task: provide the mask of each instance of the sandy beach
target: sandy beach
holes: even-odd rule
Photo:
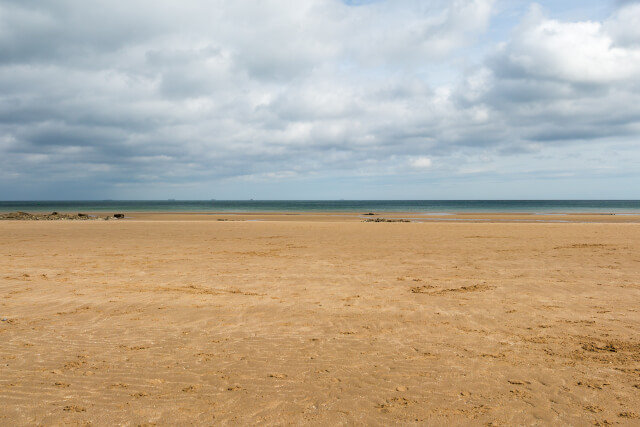
[[[129,426],[207,425],[640,425],[640,216],[572,215],[563,216],[485,215],[450,216],[437,222],[425,217],[410,223],[365,223],[359,214],[270,215],[130,214],[122,221],[0,221],[0,425],[125,425]]]

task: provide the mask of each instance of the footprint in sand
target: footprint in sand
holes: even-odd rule
[[[68,405],[63,408],[63,411],[70,412],[86,412],[86,408],[74,405]]]
[[[287,378],[287,376],[286,374],[278,373],[274,373],[269,375],[270,378],[281,379]]]
[[[132,396],[136,398],[139,398],[144,397],[149,395],[145,392],[138,392],[131,395]]]
[[[114,388],[128,388],[128,386],[127,384],[119,383],[118,383],[111,384],[111,387]]]
[[[639,415],[634,412],[629,411],[625,411],[618,414],[618,417],[632,419],[636,419],[640,418],[640,415]]]

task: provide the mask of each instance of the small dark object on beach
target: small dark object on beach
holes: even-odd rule
[[[122,219],[126,216],[123,214],[117,213],[119,214],[114,214],[114,217],[118,219]]]
[[[89,215],[82,213],[78,213],[77,216],[80,217],[86,217]]]
[[[52,215],[58,215],[58,212],[55,211],[50,214]]]
[[[375,215],[375,213],[369,212],[370,213],[362,214],[366,216],[371,216]]]

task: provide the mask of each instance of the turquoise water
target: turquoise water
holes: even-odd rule
[[[402,212],[429,213],[463,213],[468,212],[487,213],[496,212],[529,213],[623,213],[640,214],[640,200],[445,200],[333,200],[285,201],[255,200],[233,201],[213,200],[203,201],[164,200],[150,201],[130,200],[124,201],[107,200],[103,201],[0,201],[0,212],[24,211],[29,212],[113,212],[221,212],[229,213],[252,212]]]

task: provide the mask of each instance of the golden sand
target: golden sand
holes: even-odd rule
[[[0,405],[0,425],[399,425],[539,425],[640,424],[640,225],[637,217],[589,216],[540,217],[514,215],[450,217],[471,222],[363,223],[358,215],[135,215],[122,221],[54,222],[0,221]],[[539,219],[572,221],[567,223],[540,223]]]

